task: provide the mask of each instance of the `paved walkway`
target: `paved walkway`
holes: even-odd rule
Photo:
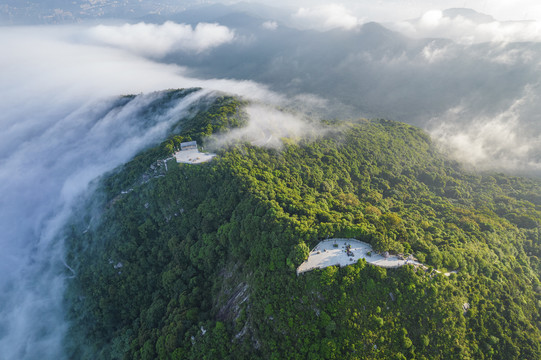
[[[364,258],[368,263],[387,268],[394,268],[410,264],[420,266],[425,266],[414,260],[401,259],[398,256],[392,255],[385,257],[374,252],[370,244],[354,239],[330,239],[322,241],[310,252],[308,259],[299,266],[296,273],[298,274],[318,268],[323,268],[336,265],[341,266],[350,265],[356,263],[359,259]],[[348,256],[346,249],[350,244],[350,255]],[[367,255],[371,252],[371,256]]]

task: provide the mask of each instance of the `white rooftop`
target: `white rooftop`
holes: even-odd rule
[[[195,141],[191,141],[187,142],[183,142],[180,144],[181,148],[181,150],[184,150],[193,148],[197,148],[197,142]]]
[[[297,270],[298,274],[318,268],[323,268],[336,265],[343,266],[354,264],[363,257],[368,263],[387,268],[393,268],[403,266],[408,264],[417,265],[424,265],[416,261],[412,260],[401,259],[397,256],[392,255],[387,257],[375,253],[370,244],[354,239],[330,239],[322,241],[310,252],[308,259],[301,264]],[[346,245],[350,245],[350,249],[352,256],[347,256],[346,249]],[[371,256],[366,255],[368,252],[372,252]]]

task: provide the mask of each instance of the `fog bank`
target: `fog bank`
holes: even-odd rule
[[[62,343],[67,328],[62,305],[65,277],[72,276],[63,263],[63,240],[57,236],[71,214],[72,207],[84,197],[92,180],[129,160],[139,151],[162,140],[171,125],[182,117],[191,105],[219,90],[252,98],[280,101],[280,97],[252,81],[202,80],[185,76],[185,69],[179,66],[159,64],[131,52],[89,41],[87,29],[75,27],[55,27],[51,28],[14,28],[0,32],[0,47],[8,49],[0,59],[0,125],[3,129],[0,136],[0,242],[0,358],[8,360],[33,359],[64,359]],[[186,88],[195,86],[207,88],[188,95],[173,106],[143,117],[143,110],[163,95],[155,90],[171,88]],[[141,94],[135,97],[118,97],[119,94]]]

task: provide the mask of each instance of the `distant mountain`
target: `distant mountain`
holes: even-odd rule
[[[486,23],[490,23],[496,20],[491,16],[486,14],[480,13],[472,9],[464,8],[450,8],[452,9],[447,9],[443,11],[443,16],[451,18],[461,17],[472,21],[479,24]]]

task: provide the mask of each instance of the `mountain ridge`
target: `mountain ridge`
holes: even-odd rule
[[[141,185],[105,208],[101,205],[102,218],[85,232],[86,225],[73,225],[68,232],[68,263],[77,273],[67,292],[72,328],[67,344],[71,356],[86,358],[284,358],[379,358],[383,357],[431,359],[470,358],[508,359],[539,356],[539,278],[539,242],[537,228],[541,203],[524,200],[539,189],[539,182],[501,175],[469,174],[440,154],[425,133],[409,125],[381,119],[323,123],[319,126],[327,129],[314,139],[283,139],[283,149],[263,148],[240,142],[221,150],[212,162],[195,166],[186,165],[170,166],[166,175]],[[333,236],[356,238],[370,243],[377,250],[410,253],[433,267],[459,271],[448,278],[408,267],[388,271],[362,262],[342,268],[330,267],[297,277],[295,270],[318,240]],[[224,132],[231,126],[242,126],[237,117],[244,105],[225,96],[158,148],[168,153],[168,146],[192,136]],[[106,198],[111,197],[134,177],[122,170],[103,179]],[[142,170],[150,165],[155,150],[139,156]],[[91,339],[90,346],[83,346],[80,339]]]

